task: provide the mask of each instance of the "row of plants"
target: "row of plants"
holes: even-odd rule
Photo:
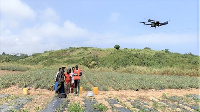
[[[97,86],[101,90],[109,90],[109,88],[112,88],[116,90],[127,90],[146,89],[164,89],[168,88],[173,89],[180,89],[195,88],[199,88],[199,77],[180,76],[170,75],[172,76],[166,75],[149,75],[131,74],[127,73],[111,72],[100,72],[93,70],[89,70],[87,71],[83,71],[83,72],[85,76],[81,76],[81,85],[84,89],[85,90],[92,90],[92,86]],[[12,85],[18,84],[20,87],[24,87],[31,86],[35,88],[42,88],[51,89],[51,87],[54,83],[55,79],[56,69],[39,69],[41,70],[37,70],[25,72],[17,74],[13,74],[3,75],[0,76],[0,89],[8,87]]]
[[[184,69],[176,68],[164,67],[159,69],[159,68],[146,67],[136,66],[129,66],[127,67],[122,67],[115,70],[116,71],[122,73],[140,74],[144,74],[157,75],[171,75],[186,76],[200,76],[200,72],[199,70],[191,69]]]
[[[108,68],[103,67],[95,68],[91,69],[93,70],[101,72],[114,72],[125,73],[136,74],[140,74],[157,75],[170,75],[187,76],[200,76],[200,71],[198,70],[191,69],[191,70],[184,69],[172,68],[168,67],[164,67],[159,69],[159,68],[146,67],[138,66],[129,66],[125,67],[120,67],[116,69],[115,69],[111,67],[106,67]]]
[[[20,88],[21,87],[26,87],[31,86],[35,88],[40,88],[38,87],[42,88],[51,89],[51,85],[54,84],[55,79],[55,75],[56,73],[54,69],[41,69],[41,70],[25,72],[16,74],[12,74],[2,75],[0,77],[0,89],[10,87],[11,85],[15,85],[18,84]]]
[[[131,74],[126,73],[108,72],[98,72],[93,71],[85,73],[86,77],[87,77],[91,84],[100,88],[100,90],[107,90],[110,88],[114,89],[115,90],[127,90],[146,89],[180,89],[195,88],[199,88],[199,79],[198,77],[180,76],[176,76],[170,75],[172,76],[166,75],[149,75]]]
[[[5,88],[7,88],[11,86],[12,85],[16,85],[17,83],[19,87],[34,87],[35,89],[39,88],[50,89],[48,90],[52,89],[52,85],[55,83],[56,75],[57,70],[55,69],[42,69],[38,70],[35,70],[21,73],[15,74],[0,75],[0,89]],[[81,85],[84,89],[85,90],[92,90],[91,84],[90,86],[89,83],[86,78],[82,77],[81,80]]]
[[[67,112],[85,112],[85,108],[80,104],[80,102],[76,103],[70,103],[70,104],[67,110],[69,111]],[[97,104],[92,105],[93,108],[98,111],[102,112],[106,112],[108,109],[108,107],[101,103],[97,103]]]
[[[19,66],[0,66],[0,69],[3,70],[16,71],[26,71],[30,69],[29,67]]]

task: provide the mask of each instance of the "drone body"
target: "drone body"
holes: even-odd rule
[[[151,25],[151,27],[155,27],[155,29],[158,25],[158,27],[164,25],[168,24],[168,21],[161,23],[158,21],[153,20],[149,19],[148,20],[149,23],[143,22],[139,22],[142,23],[145,25]]]

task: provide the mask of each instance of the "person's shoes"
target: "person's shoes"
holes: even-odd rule
[[[76,94],[76,88],[74,88],[74,94]]]

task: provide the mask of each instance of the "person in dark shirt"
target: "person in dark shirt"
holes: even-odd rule
[[[59,72],[58,77],[57,75],[58,79],[58,84],[57,88],[56,93],[61,93],[62,91],[61,92],[62,88],[64,88],[64,82],[65,80],[64,71],[65,73],[64,69],[67,68],[63,66]]]

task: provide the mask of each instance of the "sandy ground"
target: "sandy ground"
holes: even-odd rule
[[[51,91],[44,89],[40,89],[28,88],[28,94],[29,92],[28,96],[32,97],[33,99],[32,101],[24,105],[24,109],[27,110],[29,110],[31,112],[35,112],[37,108],[40,110],[42,109],[51,101],[55,94],[53,91]],[[18,88],[18,86],[10,86],[12,87],[0,90],[0,94],[7,94],[19,96],[22,97],[27,95],[23,95],[23,88]]]
[[[139,98],[148,99],[153,100],[151,99],[155,99],[155,100],[161,97],[162,97],[163,94],[166,94],[168,96],[175,96],[173,95],[182,96],[188,94],[195,94],[199,95],[200,91],[199,89],[195,89],[193,88],[191,89],[173,89],[157,90],[151,89],[153,90],[142,90],[136,91],[130,90],[110,91],[99,91],[98,95],[96,95],[93,97],[98,103],[102,103],[106,105],[109,109],[107,112],[111,112],[111,107],[107,101],[104,99],[112,98],[116,98],[123,102],[126,106],[127,108],[132,109],[132,107],[130,103],[125,101],[128,99],[133,100]],[[24,105],[24,109],[26,110],[30,110],[30,112],[35,112],[36,110],[37,109],[42,110],[52,99],[55,95],[54,91],[50,91],[45,89],[40,89],[28,88],[29,94],[29,96],[33,97],[33,100],[30,102]],[[22,88],[18,88],[18,86],[10,86],[12,87],[0,90],[0,94],[7,94],[21,96],[23,97],[23,90]],[[87,92],[88,91],[83,91],[83,93],[78,96],[76,96],[70,93],[69,95],[68,93],[68,98],[70,101],[70,103],[75,102],[80,102],[83,106],[84,104],[84,98],[90,98],[86,96]],[[114,105],[119,107],[122,105]]]
[[[11,74],[17,73],[21,73],[21,71],[12,71],[4,70],[0,70],[0,75]]]
[[[190,89],[173,89],[157,90],[151,89],[153,90],[141,90],[137,91],[129,90],[111,91],[99,91],[99,94],[94,96],[95,100],[99,103],[102,103],[107,106],[109,110],[106,112],[112,112],[111,107],[107,101],[105,99],[111,98],[115,98],[119,99],[119,101],[123,102],[126,107],[132,110],[133,110],[130,102],[126,102],[127,99],[133,100],[138,98],[146,100],[145,99],[153,100],[151,99],[155,100],[161,97],[162,97],[163,94],[166,94],[168,96],[183,96],[187,94],[194,94],[198,95],[200,94],[200,90],[198,89],[192,88]],[[83,105],[84,105],[84,101],[83,103],[84,98],[90,98],[86,96],[87,92],[88,91],[84,91],[83,93],[78,96],[74,96],[73,94],[69,94],[68,97],[68,98],[70,101],[71,102],[79,102]],[[121,107],[121,105],[114,105],[117,107]],[[136,108],[135,110],[137,110]]]

